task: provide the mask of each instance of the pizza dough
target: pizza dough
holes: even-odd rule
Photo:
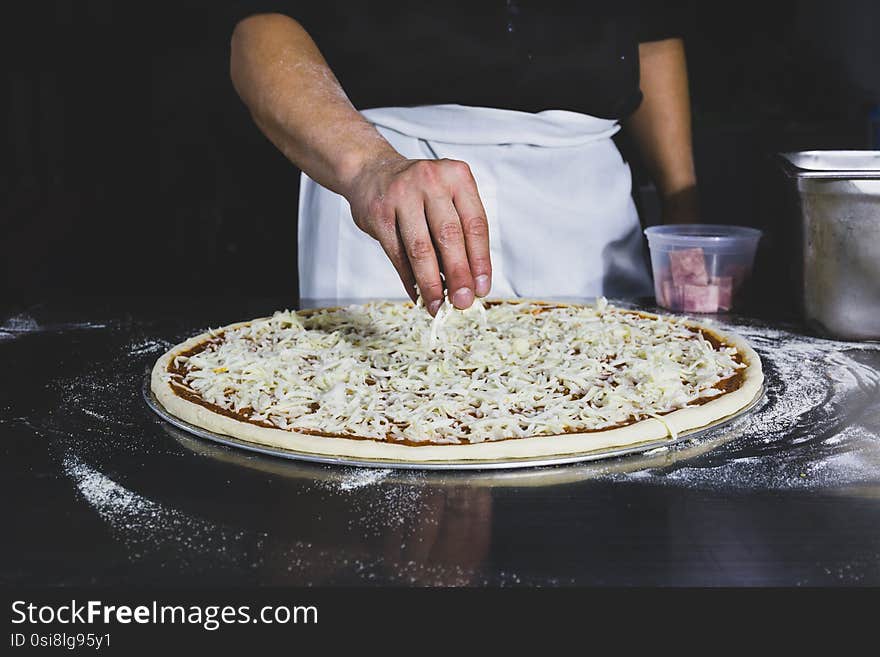
[[[687,320],[613,308],[601,298],[594,307],[520,300],[478,304],[464,312],[445,305],[434,319],[411,303],[380,303],[277,314],[211,331],[176,346],[159,359],[152,370],[151,389],[167,412],[198,427],[246,441],[301,453],[366,460],[417,462],[475,462],[564,456],[654,442],[718,422],[747,406],[761,390],[763,376],[759,357],[743,339]]]

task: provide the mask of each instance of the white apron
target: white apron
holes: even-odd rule
[[[637,213],[631,197],[631,174],[611,138],[619,128],[617,122],[568,111],[552,110],[535,113],[454,105],[372,109],[362,112],[399,153],[411,159],[446,158],[467,161],[473,173],[488,219],[493,276],[490,297],[544,297],[643,296],[653,294]],[[406,298],[403,286],[380,244],[355,226],[347,200],[301,175],[298,234],[300,293],[301,299],[329,299]]]

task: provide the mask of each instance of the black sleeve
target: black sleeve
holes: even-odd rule
[[[688,12],[686,3],[680,2],[649,2],[643,1],[636,3],[635,20],[635,29],[637,41],[641,43],[683,37],[685,20]]]

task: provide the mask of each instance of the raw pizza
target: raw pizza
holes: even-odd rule
[[[238,439],[307,454],[374,460],[432,462],[490,461],[572,455],[648,443],[715,423],[746,407],[761,390],[763,378],[759,356],[740,338],[683,319],[615,308],[601,299],[591,306],[522,300],[478,302],[465,312],[444,304],[434,319],[415,304],[387,302],[290,312],[212,330],[176,346],[159,359],[152,370],[151,390],[169,413],[196,426]]]

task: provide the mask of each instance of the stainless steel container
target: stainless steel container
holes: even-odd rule
[[[852,340],[880,339],[880,151],[803,151],[779,154],[779,160],[791,183],[789,187],[792,208],[795,214],[795,247],[798,257],[801,304],[805,318],[816,330],[827,336]]]

